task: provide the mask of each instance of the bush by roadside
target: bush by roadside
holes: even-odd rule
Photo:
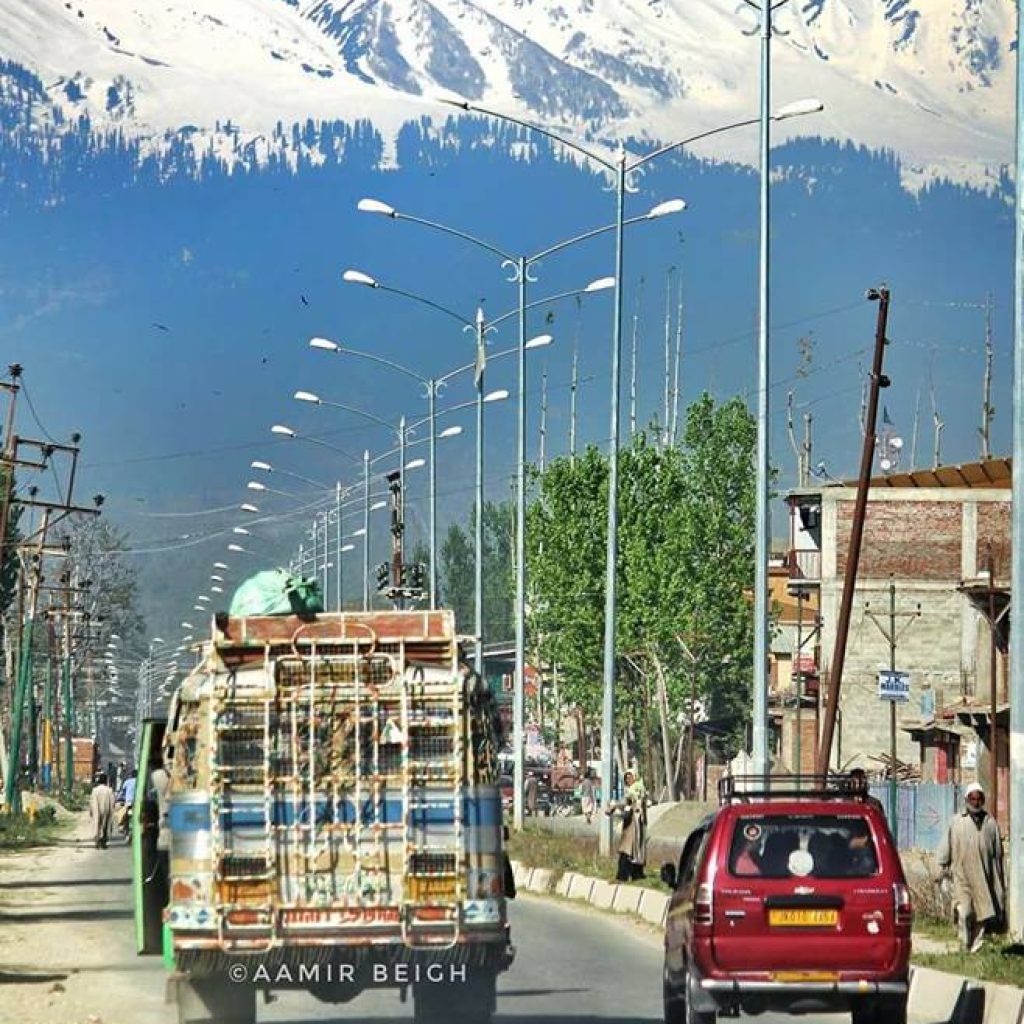
[[[521,833],[513,832],[506,846],[510,858],[530,867],[551,868],[556,877],[568,871],[600,879],[615,880],[617,857],[602,857],[598,851],[598,840],[591,836],[565,835],[556,834],[536,826],[526,825]],[[646,867],[646,877],[630,884],[667,892],[667,888],[657,875],[659,865],[649,861]]]
[[[0,815],[0,850],[8,850],[49,845],[55,841],[65,828],[65,822],[58,820],[57,813],[53,806],[45,806],[33,814],[25,813]]]

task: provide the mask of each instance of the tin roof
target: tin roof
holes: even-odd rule
[[[940,466],[933,469],[922,469],[871,478],[870,487],[935,488],[986,488],[1007,489],[1011,488],[1012,458],[994,458],[965,464]],[[857,480],[846,481],[845,486],[856,487]]]

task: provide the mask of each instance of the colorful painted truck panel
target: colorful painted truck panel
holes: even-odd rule
[[[460,664],[453,617],[448,611],[323,614],[307,620],[284,616],[217,620],[214,638],[173,699],[162,751],[171,778],[165,826],[169,829],[170,894],[165,921],[177,970],[212,991],[214,968],[237,957],[271,966],[316,957],[343,965],[434,963],[471,965],[478,979],[451,992],[450,999],[466,1001],[474,1020],[487,1019],[493,1010],[494,976],[512,961],[504,893],[503,823],[495,753],[497,716],[485,684]],[[417,1007],[424,1009],[439,993],[412,985]],[[392,975],[362,971],[367,985]],[[350,998],[337,984],[324,998]]]

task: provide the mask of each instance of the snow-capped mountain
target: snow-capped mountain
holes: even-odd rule
[[[0,0],[0,96],[8,135],[43,144],[87,116],[91,129],[139,139],[149,151],[187,135],[196,154],[260,158],[282,145],[288,126],[308,121],[369,119],[388,141],[406,121],[429,117],[441,123],[451,112],[437,98],[457,96],[603,142],[630,137],[667,142],[757,114],[759,45],[754,10],[738,12],[731,0],[204,0]],[[776,139],[793,130],[897,151],[909,185],[940,175],[977,184],[992,180],[1012,158],[1015,0],[795,0],[777,13],[773,58],[773,107],[811,94],[825,100],[826,112],[778,127]],[[703,155],[753,158],[756,132],[726,133],[696,150]]]

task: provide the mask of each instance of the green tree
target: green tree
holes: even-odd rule
[[[441,547],[440,581],[441,605],[454,611],[457,628],[464,633],[471,632],[474,627],[474,564],[472,544],[465,530],[457,523],[453,522],[449,527]]]
[[[753,577],[754,472],[755,426],[748,410],[738,398],[718,405],[706,394],[690,405],[680,445],[665,448],[640,432],[619,458],[619,545],[616,650],[620,670],[619,727],[641,739],[646,754],[663,766],[666,752],[674,749],[673,724],[681,713],[688,718],[692,667],[683,646],[696,656],[699,695],[726,737],[723,753],[732,753],[741,742],[749,716],[752,633],[752,609],[748,596]],[[544,474],[534,476],[538,495],[529,508],[527,542],[531,600],[530,635],[542,638],[546,657],[560,665],[563,698],[595,717],[600,706],[602,689],[608,458],[592,446],[582,456],[552,460]],[[652,725],[651,701],[656,700],[657,726]]]
[[[551,461],[543,474],[532,474],[538,492],[527,513],[527,561],[531,595],[529,623],[531,635],[543,637],[546,658],[559,665],[562,702],[581,706],[588,717],[596,714],[600,706],[604,596],[603,572],[606,525],[607,458],[592,445],[574,459],[561,457]]]
[[[484,636],[488,642],[510,642],[515,636],[514,611],[515,569],[514,549],[515,545],[515,513],[513,503],[506,501],[501,503],[485,502],[483,512],[483,602]],[[475,515],[470,515],[471,531],[475,523]]]

